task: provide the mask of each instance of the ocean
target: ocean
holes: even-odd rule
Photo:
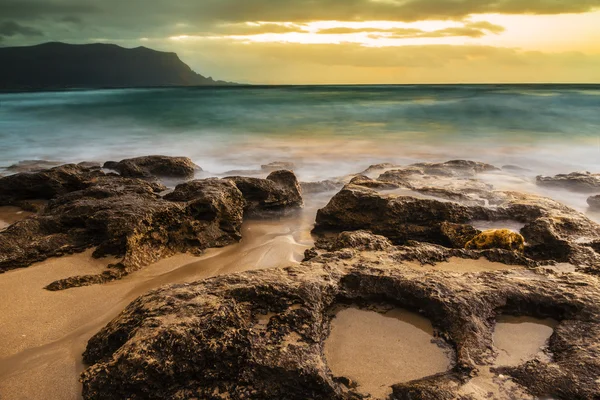
[[[374,163],[388,162],[404,164],[419,161],[441,161],[464,158],[488,162],[498,165],[515,164],[541,174],[562,173],[583,170],[600,171],[600,85],[400,85],[396,86],[277,86],[80,90],[53,92],[0,94],[0,167],[5,167],[22,160],[39,159],[67,162],[116,160],[139,155],[158,154],[188,156],[204,169],[216,174],[238,169],[253,168],[272,161],[293,161],[297,166],[296,171],[302,180],[318,180],[359,171]]]

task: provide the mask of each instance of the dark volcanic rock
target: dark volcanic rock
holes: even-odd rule
[[[266,179],[236,176],[224,178],[234,183],[242,193],[247,203],[245,211],[249,216],[260,216],[266,213],[275,212],[281,212],[292,209],[303,207],[302,191],[296,177],[293,172],[285,170],[272,172]]]
[[[470,220],[479,219],[484,219],[486,214],[484,208],[468,207],[456,203],[416,198],[405,196],[383,195],[373,190],[354,185],[348,185],[334,196],[326,207],[318,211],[315,228],[316,232],[329,231],[366,230],[387,237],[395,244],[403,244],[410,240],[422,241],[450,246],[453,240],[447,236],[448,231],[443,224],[464,224]],[[473,236],[479,232],[472,230]]]
[[[600,195],[595,195],[597,196],[592,196],[587,199],[587,202],[591,209],[600,209]]]
[[[87,248],[97,247],[94,256],[114,255],[123,258],[120,263],[101,275],[78,277],[56,282],[48,287],[53,290],[96,283],[119,278],[128,273],[177,252],[190,252],[198,254],[207,248],[224,246],[239,241],[243,210],[245,203],[241,193],[231,182],[215,179],[195,182],[194,193],[185,186],[176,188],[167,201],[156,194],[165,188],[161,185],[143,180],[111,176],[98,177],[94,184],[82,190],[72,192],[54,199],[37,217],[18,222],[0,233],[0,271],[23,267],[53,256],[82,251]]]
[[[455,248],[462,247],[479,232],[467,226],[470,220],[513,220],[527,224],[521,231],[527,243],[525,254],[534,260],[564,262],[571,263],[590,273],[600,273],[600,256],[594,244],[600,240],[600,226],[580,213],[550,199],[511,192],[495,192],[499,204],[495,208],[395,195],[385,195],[369,189],[353,185],[348,185],[328,202],[326,207],[318,211],[315,228],[316,233],[356,230],[368,230],[388,238],[395,244],[404,244],[410,241],[427,242]]]
[[[600,174],[594,174],[587,172],[575,172],[568,174],[560,174],[553,177],[539,176],[536,179],[536,183],[540,186],[565,189],[577,192],[586,193],[600,192]]]
[[[195,171],[201,171],[201,168],[196,165],[188,157],[172,157],[155,155],[153,156],[147,156],[123,160],[119,162],[109,161],[105,163],[103,167],[117,171],[124,177],[144,178],[159,177],[182,178],[193,178]]]
[[[600,292],[596,278],[579,274],[553,275],[543,271],[518,270],[467,274],[422,272],[409,268],[390,258],[388,253],[376,252],[370,257],[339,258],[335,255],[284,269],[255,271],[159,289],[139,298],[89,341],[83,358],[90,366],[82,375],[84,400],[121,398],[176,399],[356,399],[363,398],[354,385],[344,386],[348,379],[332,376],[324,356],[324,342],[329,334],[332,311],[336,306],[353,302],[379,304],[383,299],[390,305],[419,311],[433,322],[439,336],[454,348],[456,356],[454,367],[446,373],[392,386],[395,399],[472,399],[468,384],[483,366],[490,365],[495,357],[492,342],[495,318],[500,314],[527,315],[561,321],[548,347],[555,357],[550,361],[525,364],[502,372],[514,377],[535,395],[546,397],[592,399],[600,397],[598,345],[600,338]]]
[[[84,189],[93,184],[96,179],[104,174],[98,171],[92,171],[84,167],[72,164],[68,164],[34,173],[20,173],[0,178],[0,205],[12,205],[25,200],[48,200],[60,195],[75,191]]]

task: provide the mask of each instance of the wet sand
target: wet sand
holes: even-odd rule
[[[69,400],[81,398],[81,387],[77,379],[84,368],[80,357],[88,340],[138,296],[165,284],[190,282],[217,275],[253,269],[285,266],[301,260],[305,249],[313,245],[310,234],[317,210],[327,202],[331,194],[324,194],[307,200],[305,209],[291,216],[269,221],[247,221],[242,226],[242,242],[220,249],[210,249],[200,257],[182,254],[160,261],[115,282],[54,292],[45,291],[43,287],[56,280],[75,275],[100,273],[113,259],[92,259],[92,249],[80,254],[46,260],[26,268],[0,274],[0,315],[2,327],[0,331],[0,399],[21,400]]]
[[[8,206],[0,206],[0,231],[5,229],[10,225],[34,214],[30,212],[24,211],[18,207]]]
[[[417,314],[400,309],[394,309],[384,314],[378,312],[364,310],[354,307],[349,307],[337,312],[332,322],[331,334],[325,342],[325,358],[334,376],[347,377],[359,385],[358,390],[375,398],[386,398],[391,392],[391,385],[433,375],[451,369],[451,359],[446,351],[433,342],[433,328],[430,321]]]

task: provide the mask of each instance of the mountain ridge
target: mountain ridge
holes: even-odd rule
[[[21,90],[42,90],[88,88],[121,88],[187,86],[213,86],[236,85],[233,83],[221,81],[198,74],[180,59],[176,53],[159,51],[142,46],[126,48],[110,43],[74,44],[59,42],[48,42],[30,46],[0,47],[0,90],[6,91]]]

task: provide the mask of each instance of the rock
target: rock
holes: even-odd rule
[[[146,178],[158,177],[179,178],[192,178],[196,171],[201,171],[201,168],[196,165],[188,157],[173,157],[154,155],[122,160],[119,162],[109,161],[104,164],[103,168],[118,171],[123,177]]]
[[[453,176],[473,176],[480,173],[500,171],[499,169],[492,165],[484,163],[466,160],[452,160],[442,163],[422,163],[412,164],[411,167],[421,169],[426,174],[430,175]]]
[[[575,172],[568,174],[560,174],[553,177],[543,176],[537,176],[536,181],[537,185],[545,187],[567,189],[575,192],[588,193],[600,192],[600,174],[592,174],[588,172]]]
[[[507,229],[498,229],[496,230],[491,230],[485,231],[476,236],[467,243],[466,243],[465,248],[470,249],[482,250],[483,249],[496,249],[494,248],[523,252],[524,250],[524,238],[519,234]]]
[[[119,264],[100,275],[71,278],[53,283],[47,288],[54,290],[117,279],[148,264],[179,252],[190,252],[199,255],[205,248],[225,246],[241,239],[242,210],[245,204],[241,192],[229,181],[211,179],[178,186],[165,200],[156,194],[165,188],[153,182],[116,176],[99,177],[90,187],[57,197],[36,217],[19,222],[0,233],[0,271],[27,266],[53,256],[83,251],[87,248],[96,247],[94,257],[112,255],[122,258]]]
[[[265,165],[261,165],[261,170],[271,172],[281,170],[294,170],[295,168],[295,164],[291,162],[280,161],[276,161]]]
[[[401,168],[401,166],[391,163],[381,163],[379,164],[371,165],[366,169],[360,172],[359,175],[364,175],[368,176],[368,175],[386,170],[394,168]]]
[[[55,167],[59,166],[63,163],[57,161],[43,160],[24,160],[14,164],[7,167],[6,166],[6,170],[11,172],[18,173],[27,172],[31,173],[34,172],[38,172]]]
[[[591,209],[600,209],[600,195],[595,195],[597,196],[592,196],[587,199],[587,202]]]
[[[327,192],[331,191],[335,191],[341,189],[344,185],[343,183],[331,180],[323,180],[325,181],[311,182],[301,182],[300,184],[303,194],[311,194]]]
[[[87,188],[99,177],[105,175],[99,171],[91,171],[86,168],[72,164],[68,164],[34,173],[20,173],[0,178],[0,205],[15,205],[19,202],[29,200],[49,200],[60,195]]]
[[[257,217],[274,212],[283,212],[303,207],[302,191],[296,177],[293,172],[285,170],[272,172],[266,179],[262,179],[249,177],[231,177],[223,178],[234,183],[242,193],[246,203],[245,211],[247,215]]]
[[[382,190],[391,190],[396,189],[401,187],[401,185],[392,182],[388,182],[376,180],[370,178],[364,175],[356,175],[350,182],[350,184],[361,186],[373,189]]]
[[[85,161],[77,164],[79,166],[86,169],[91,170],[98,170],[102,168],[102,164],[98,163],[100,162]]]
[[[455,352],[455,366],[445,373],[393,386],[394,397],[433,399],[460,398],[460,390],[494,359],[493,341],[494,321],[499,313],[556,319],[560,322],[549,344],[554,359],[545,362],[531,363],[503,372],[517,379],[536,396],[591,399],[600,397],[600,385],[596,379],[600,365],[596,346],[600,339],[600,289],[596,278],[578,274],[551,274],[540,271],[518,270],[464,274],[418,271],[392,259],[388,252],[376,252],[368,257],[360,255],[345,260],[332,253],[330,258],[317,259],[286,269],[260,270],[165,287],[138,298],[88,342],[83,361],[90,365],[82,375],[83,399],[90,400],[121,398],[172,399],[202,398],[259,399],[355,399],[364,398],[354,385],[344,385],[344,378],[331,375],[322,349],[330,331],[331,311],[336,305],[358,302],[366,306],[384,304],[418,310],[436,326],[438,340],[445,339]]]
[[[320,238],[315,245],[318,249],[324,249],[330,251],[335,251],[350,248],[363,251],[383,251],[391,249],[393,245],[386,237],[372,234],[371,232],[361,230],[357,231],[342,232],[334,238]]]
[[[553,200],[541,197],[513,192],[495,192],[496,206],[488,207],[379,193],[373,190],[354,185],[347,185],[322,209],[318,211],[314,232],[318,234],[356,230],[368,230],[376,234],[385,236],[398,246],[410,241],[427,242],[448,247],[461,248],[479,233],[469,225],[469,221],[478,220],[494,221],[513,220],[526,224],[520,233],[526,239],[525,255],[533,260],[569,263],[577,266],[581,271],[600,275],[600,254],[593,243],[600,241],[600,226],[580,213]]]
[[[486,218],[484,208],[468,207],[456,203],[425,199],[421,199],[405,196],[383,195],[373,190],[354,185],[347,185],[337,194],[333,197],[326,207],[318,211],[315,226],[315,232],[357,230],[368,230],[376,234],[385,236],[395,244],[403,244],[411,240],[440,244],[450,246],[453,240],[447,236],[448,231],[441,226],[448,223],[463,224],[470,220]]]

